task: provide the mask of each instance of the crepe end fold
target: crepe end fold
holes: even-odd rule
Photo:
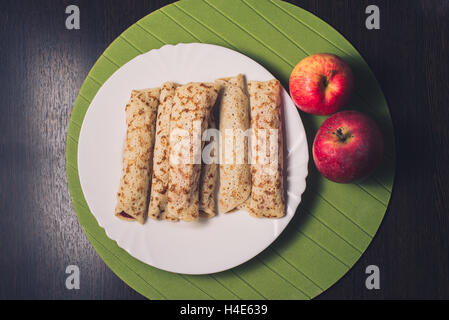
[[[250,127],[249,112],[249,100],[246,88],[244,76],[241,74],[235,77],[220,79],[215,81],[221,85],[221,89],[219,97],[220,123],[219,125],[223,143],[220,146],[221,161],[220,168],[220,182],[218,194],[218,199],[219,211],[222,213],[229,213],[234,212],[237,207],[249,198],[251,191],[251,177],[250,166],[248,158],[248,137],[238,135],[248,132]],[[243,155],[243,162],[237,159]],[[230,140],[233,144],[227,144]]]
[[[119,190],[117,194],[117,203],[115,211],[115,216],[124,221],[137,221],[143,225],[146,217],[148,201],[148,193],[151,177],[154,142],[157,110],[159,104],[160,88],[154,89],[136,90],[132,91],[130,100],[125,109],[127,126],[126,141],[123,157],[123,162],[122,175]]]
[[[156,132],[153,162],[153,171],[150,201],[148,211],[148,217],[155,220],[159,218],[164,219],[166,218],[165,212],[168,200],[168,196],[169,162],[169,146],[170,124],[170,117],[174,101],[175,90],[179,86],[172,82],[166,82],[161,88],[160,103],[157,116]]]
[[[251,167],[252,177],[252,189],[251,196],[248,202],[241,206],[248,211],[252,216],[260,218],[280,218],[285,216],[285,207],[283,177],[283,143],[281,113],[281,86],[278,80],[273,80],[265,82],[250,81],[248,85],[250,97],[252,128],[253,133],[259,143],[259,138],[263,136],[263,132],[272,130],[276,130],[277,134],[277,154],[258,153],[254,154],[254,150],[272,150],[271,144],[268,149],[262,145],[252,148],[252,163]],[[262,158],[269,158],[270,162],[260,161],[259,156]],[[275,163],[271,162],[272,156],[277,157]]]

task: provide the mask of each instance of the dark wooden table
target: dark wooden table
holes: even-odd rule
[[[98,57],[113,40],[130,25],[151,12],[171,2],[162,0],[83,0],[63,1],[1,0],[0,8],[0,299],[144,299],[109,270],[90,245],[77,220],[69,195],[65,171],[66,133],[72,107],[82,82]],[[389,102],[395,129],[397,152],[397,175],[392,197],[386,217],[376,237],[364,255],[347,275],[318,298],[325,299],[449,298],[449,14],[449,0],[398,1],[300,0],[292,1],[326,21],[339,31],[357,48],[373,70]],[[71,32],[65,28],[65,8],[71,4],[79,5],[81,13],[81,30]],[[81,275],[81,290],[70,291],[65,288],[65,267],[71,264],[79,265]],[[381,290],[368,291],[365,287],[365,267],[372,264],[378,265],[381,272]],[[380,7],[381,30],[365,29],[365,9],[370,3]]]

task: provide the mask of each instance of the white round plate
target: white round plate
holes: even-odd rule
[[[219,214],[214,218],[193,223],[181,222],[177,223],[149,220],[143,225],[121,221],[114,216],[116,197],[121,175],[123,151],[126,133],[125,108],[132,90],[157,87],[168,81],[176,82],[181,84],[191,82],[209,82],[219,78],[235,76],[240,73],[244,74],[248,80],[268,81],[274,78],[266,69],[251,59],[235,51],[215,45],[193,43],[189,44],[168,45],[141,55],[124,65],[110,77],[100,89],[90,106],[85,117],[80,135],[78,151],[78,164],[81,186],[89,208],[109,237],[136,259],[162,270],[185,274],[208,274],[223,271],[237,266],[251,259],[268,247],[281,233],[292,219],[301,200],[301,196],[305,189],[309,157],[306,136],[298,111],[287,92],[283,89],[283,112],[285,147],[285,166],[286,217],[275,220],[253,218],[242,210],[231,214]]]

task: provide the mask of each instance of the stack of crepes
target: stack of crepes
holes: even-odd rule
[[[197,221],[200,217],[211,218],[217,214],[215,196],[218,187],[218,212],[223,213],[232,212],[236,209],[245,209],[254,217],[277,218],[284,217],[285,211],[283,181],[283,143],[280,101],[281,86],[278,80],[263,82],[249,81],[247,85],[243,74],[235,77],[219,79],[212,83],[191,83],[181,86],[174,83],[166,83],[160,88],[133,91],[125,110],[127,123],[126,146],[124,151],[122,176],[118,193],[115,215],[122,220],[144,223],[146,218],[174,221]],[[205,130],[216,128],[216,114],[219,122],[219,134],[214,130]]]

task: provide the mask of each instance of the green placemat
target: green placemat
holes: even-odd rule
[[[116,39],[99,59],[90,72],[81,89],[73,110],[68,132],[67,145],[67,173],[70,191],[79,220],[93,246],[104,261],[120,278],[137,291],[150,299],[309,299],[315,297],[335,283],[353,266],[367,248],[377,231],[385,213],[390,198],[394,177],[395,154],[392,124],[387,104],[379,85],[365,61],[347,40],[331,27],[315,16],[293,5],[277,0],[183,0],[156,11],[136,23]],[[138,55],[165,45],[165,44],[200,42],[214,44],[237,50],[262,64],[288,88],[289,75],[296,63],[308,55],[321,52],[334,53],[344,58],[352,67],[356,78],[355,94],[348,108],[362,111],[374,117],[384,133],[386,151],[382,165],[375,175],[363,183],[347,185],[336,184],[326,180],[317,173],[311,160],[307,189],[295,217],[287,229],[271,247],[248,263],[229,271],[207,276],[189,276],[169,273],[149,266],[135,259],[109,239],[88,208],[79,181],[77,162],[78,139],[85,114],[90,104],[100,87],[118,68]],[[310,146],[316,131],[325,118],[302,114]]]

